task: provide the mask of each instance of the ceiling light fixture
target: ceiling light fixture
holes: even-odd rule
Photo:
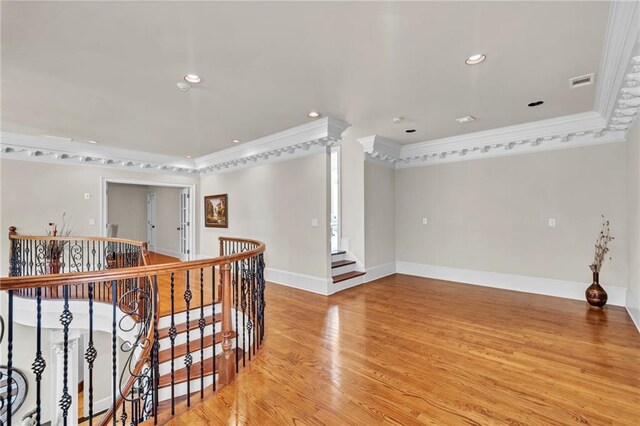
[[[528,107],[535,107],[543,104],[545,102],[541,100],[538,101],[532,102],[528,104]]]
[[[315,111],[312,111],[308,113],[308,117],[313,118],[318,118],[320,115],[320,113]]]
[[[408,129],[404,131],[407,133],[413,133],[417,131],[414,129]]]
[[[201,77],[195,74],[188,74],[184,76],[184,80],[192,84],[198,84],[202,82],[202,81]]]
[[[100,142],[93,140],[89,140],[87,141],[91,144],[97,144]]]
[[[473,55],[468,57],[464,62],[468,65],[474,65],[482,63],[486,58],[486,54],[475,54]]]
[[[397,124],[402,122],[403,121],[403,117],[395,117],[392,119],[393,123],[396,123]]]
[[[185,155],[185,158],[190,159],[193,157],[190,155]]]
[[[470,122],[475,121],[475,117],[471,116],[466,116],[462,117],[456,118],[456,121],[461,124],[469,123]]]
[[[240,143],[240,140],[236,139],[234,139],[231,141],[235,144]]]

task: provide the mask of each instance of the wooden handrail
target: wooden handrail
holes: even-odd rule
[[[208,259],[183,262],[175,262],[163,264],[98,271],[80,272],[45,275],[17,277],[6,277],[0,278],[0,290],[13,290],[61,285],[68,285],[118,280],[147,275],[153,275],[222,265],[242,260],[265,252],[265,244],[255,240],[239,239],[237,241],[258,245],[254,249],[240,253]]]
[[[104,237],[80,236],[44,236],[22,235],[17,235],[15,227],[10,227],[9,237],[10,239],[31,240],[54,241],[100,241],[107,242],[128,244],[140,247],[147,243],[128,239]]]

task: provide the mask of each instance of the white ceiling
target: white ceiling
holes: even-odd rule
[[[569,78],[599,71],[610,2],[308,3],[98,2],[2,2],[2,131],[36,135],[49,134],[82,140],[95,139],[103,145],[174,155],[203,155],[230,147],[232,139],[250,140],[307,122],[306,113],[312,109],[353,124],[349,135],[359,137],[375,134],[406,144],[593,110],[595,86],[569,89]],[[206,81],[185,94],[175,86],[185,73],[199,73]],[[465,66],[464,58],[479,51],[488,54],[488,59],[479,66]],[[454,118],[467,115],[478,117],[474,123],[459,125]],[[528,109],[527,103],[541,98],[546,104]],[[394,116],[406,117],[402,124],[391,123]],[[403,131],[409,127],[418,130],[410,136]]]

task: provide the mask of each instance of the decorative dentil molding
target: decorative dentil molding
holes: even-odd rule
[[[326,147],[339,143],[342,134],[350,125],[329,116],[321,119],[227,149],[191,160],[180,157],[97,145],[91,145],[65,140],[3,132],[0,141],[0,151],[3,158],[35,161],[52,163],[77,164],[146,172],[197,176],[202,174],[229,171],[258,164],[287,159],[318,152]]]
[[[378,136],[371,136],[357,140],[362,144],[367,160],[394,168],[403,168],[512,155],[624,141],[624,131],[607,130],[605,120],[596,111],[578,114],[522,124],[408,145],[401,145]]]
[[[611,130],[627,130],[635,118],[640,102],[640,48],[640,1],[612,1],[611,5],[600,70],[594,108],[607,121],[607,128]]]

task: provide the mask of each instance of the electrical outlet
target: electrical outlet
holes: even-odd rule
[[[94,226],[95,224],[95,220],[94,218],[90,218],[89,220],[89,224],[90,226]]]
[[[551,227],[556,227],[556,219],[554,218],[549,218],[548,221],[548,226]]]
[[[313,218],[311,221],[311,226],[314,227],[318,227],[318,220],[317,218]]]
[[[422,219],[422,223],[423,225],[427,225],[428,223],[428,219],[427,217],[423,217]]]

